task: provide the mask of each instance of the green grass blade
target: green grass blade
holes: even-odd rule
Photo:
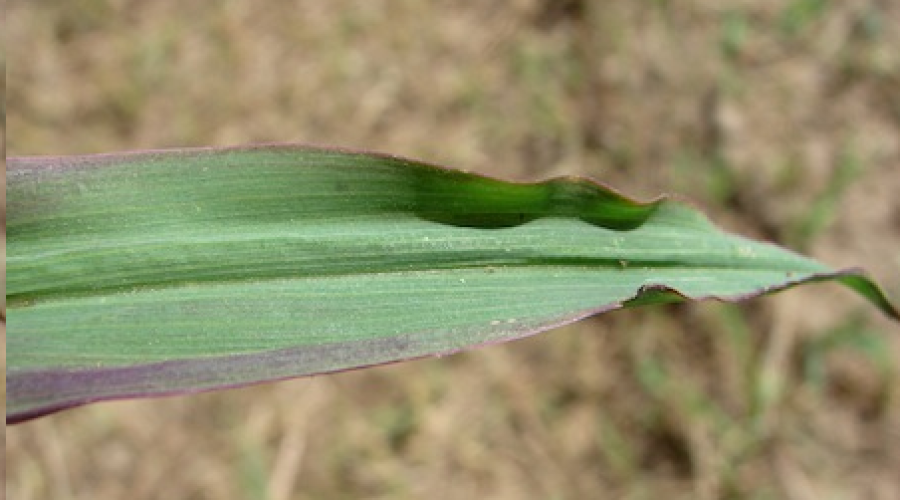
[[[725,234],[692,209],[669,199],[640,204],[592,181],[574,178],[518,185],[387,156],[289,146],[185,150],[89,156],[10,159],[8,172],[7,285],[7,423],[98,400],[191,392],[336,371],[458,351],[465,348],[519,338],[604,311],[662,301],[713,298],[735,301],[812,280],[838,278],[896,319],[898,313],[873,283],[856,271],[835,272],[817,262],[775,246]]]

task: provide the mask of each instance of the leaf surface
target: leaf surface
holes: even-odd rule
[[[668,198],[641,204],[587,179],[561,178],[530,184],[516,184],[388,156],[294,146],[178,150],[71,157],[12,158],[8,161],[7,294],[7,423],[15,422],[93,401],[200,391],[291,377],[319,374],[457,351],[474,346],[520,338],[594,314],[627,306],[686,299],[738,300],[813,280],[838,279],[896,319],[897,312],[871,280],[854,270],[836,272],[819,263],[775,246],[723,233],[692,208]]]

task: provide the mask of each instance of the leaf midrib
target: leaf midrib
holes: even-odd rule
[[[514,268],[545,267],[550,274],[554,269],[566,268],[603,269],[618,270],[625,275],[631,272],[645,272],[651,269],[671,269],[700,270],[712,273],[722,271],[749,271],[772,272],[782,271],[790,274],[811,272],[811,269],[800,269],[796,266],[785,266],[781,269],[773,267],[771,261],[755,266],[739,266],[718,264],[646,260],[582,257],[544,257],[507,260],[484,261],[473,263],[424,264],[420,266],[411,263],[394,266],[383,266],[377,269],[361,267],[350,270],[260,277],[256,276],[210,279],[187,280],[177,277],[167,280],[144,281],[120,286],[66,288],[64,292],[18,293],[7,295],[7,304],[9,308],[26,307],[40,302],[126,293],[136,293],[210,285],[214,286],[241,283],[260,283],[267,282],[313,280],[328,278],[344,278],[352,276],[367,276],[415,274],[433,272],[481,269],[487,273]]]

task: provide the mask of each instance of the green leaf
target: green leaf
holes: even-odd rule
[[[822,264],[777,247],[720,232],[692,208],[666,199],[640,204],[585,178],[555,179],[535,184],[515,184],[387,156],[287,146],[181,150],[73,157],[12,158],[8,161],[7,296],[7,422],[15,422],[91,401],[207,390],[283,378],[325,373],[457,351],[474,346],[515,339],[619,307],[686,299],[738,300],[812,280],[839,279],[896,319],[898,313],[871,281],[855,271],[834,272]]]

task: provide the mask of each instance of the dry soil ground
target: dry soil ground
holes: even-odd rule
[[[84,153],[145,148],[294,141],[380,150],[513,179],[578,173],[596,177],[640,198],[673,191],[695,199],[723,227],[801,249],[837,266],[863,264],[900,298],[900,1],[856,0],[678,1],[517,0],[506,2],[399,1],[243,1],[9,0],[5,8],[6,146],[8,155]],[[523,341],[444,358],[190,397],[98,404],[6,429],[6,493],[13,499],[465,498],[542,499],[626,498],[895,499],[900,495],[900,330],[837,285],[821,284],[738,305],[709,303],[659,307],[607,315]]]

